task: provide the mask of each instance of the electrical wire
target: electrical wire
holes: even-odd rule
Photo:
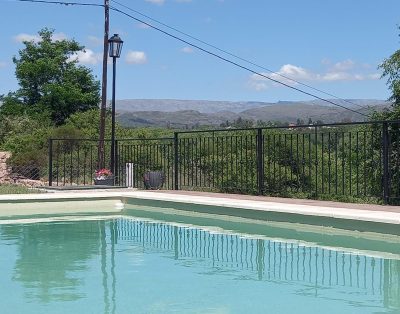
[[[336,103],[328,99],[323,98],[285,83],[272,78],[238,63],[217,54],[199,46],[179,37],[168,32],[162,29],[129,14],[117,8],[110,6],[110,10],[117,12],[139,22],[164,34],[168,36],[184,43],[208,54],[228,63],[264,78],[291,89],[312,97],[331,104],[338,107],[348,110],[366,117],[370,117],[368,115],[346,107]]]
[[[34,0],[10,0],[8,1],[23,2],[41,3],[46,4],[56,4],[69,6],[68,5],[74,6],[72,5],[81,6],[90,6],[99,7],[103,7],[105,6],[101,4],[89,3],[74,2],[60,1]]]
[[[310,96],[338,107],[348,110],[366,117],[370,117],[367,115],[347,107],[343,106],[332,101],[318,96],[285,83],[277,80],[270,77],[224,57],[217,54],[199,46],[179,37],[168,32],[160,28],[148,23],[121,10],[115,7],[110,6],[110,10],[117,12],[139,22],[168,36],[184,43],[208,54],[242,69],[276,83],[309,96]],[[40,0],[13,0],[19,2],[25,2],[49,4],[68,5],[84,6],[105,7],[101,4],[88,3],[72,2],[62,1]],[[253,63],[232,54],[216,47],[215,48],[230,55],[249,63],[253,64]],[[203,42],[190,35],[180,32],[183,34],[201,42]],[[211,46],[213,46],[209,44],[203,41],[204,44]],[[267,70],[280,75],[280,74],[267,69]],[[304,85],[304,83],[299,82],[297,83]],[[290,78],[286,78],[288,79],[297,82]],[[166,27],[172,28],[165,24]],[[260,67],[256,64],[254,63],[255,66]],[[117,2],[112,0],[113,2]],[[120,3],[117,4],[121,5]]]
[[[363,106],[346,99],[344,99],[335,95],[314,87],[308,84],[306,84],[300,81],[272,70],[264,66],[262,66],[254,62],[239,56],[226,50],[220,48],[214,45],[209,43],[189,34],[169,25],[151,17],[127,6],[115,0],[110,0],[113,2],[124,8],[129,10],[152,21],[157,23],[174,31],[185,36],[219,51],[252,65],[264,70],[270,73],[291,81],[298,84],[306,87],[318,92],[350,104],[358,107],[364,109],[369,107],[367,106]]]

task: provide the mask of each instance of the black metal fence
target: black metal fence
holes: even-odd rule
[[[66,185],[89,185],[93,184],[94,174],[98,166],[98,140],[82,139],[49,139],[49,185],[65,186]],[[110,141],[105,141],[104,145],[105,149],[105,153],[109,156],[110,148]]]
[[[223,192],[308,198],[369,198],[380,199],[387,203],[400,198],[400,121],[381,122],[350,123],[243,129],[235,129],[176,132],[173,138],[147,139],[124,139],[116,141],[116,185],[143,188],[143,174],[149,170],[160,170],[166,174],[165,189],[201,190]],[[58,185],[77,184],[91,184],[97,161],[97,140],[77,140],[51,139],[49,159],[49,183]],[[105,149],[109,152],[109,140]]]

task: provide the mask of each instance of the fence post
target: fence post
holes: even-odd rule
[[[49,186],[52,186],[53,176],[53,157],[52,153],[53,149],[53,139],[50,138],[49,141],[49,147],[48,151],[49,155],[48,158],[49,166],[48,170],[49,172],[48,176]]]
[[[257,179],[258,187],[258,194],[262,196],[264,189],[264,162],[263,141],[263,136],[262,131],[264,131],[261,128],[257,129],[257,135],[256,139],[257,145],[257,156],[256,154],[257,160],[257,173],[258,181]]]
[[[384,204],[388,204],[389,202],[389,182],[390,178],[389,173],[389,137],[388,124],[387,122],[383,122],[382,141],[383,139],[383,198]]]
[[[178,132],[175,132],[174,135],[174,190],[179,190],[179,181],[178,183],[179,177],[179,155],[178,157],[179,152],[178,145],[179,145]]]

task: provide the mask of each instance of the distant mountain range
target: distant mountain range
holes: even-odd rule
[[[362,121],[366,119],[364,116],[319,100],[311,101],[281,101],[276,103],[256,102],[237,102],[221,101],[187,100],[147,99],[133,99],[131,100],[120,100],[116,102],[117,118],[120,123],[127,127],[150,126],[190,128],[204,125],[216,127],[227,121],[231,122],[239,118],[256,121],[261,120],[265,122],[271,121],[293,123],[300,119],[307,122],[310,117],[313,121],[320,120],[326,123],[346,121]],[[361,113],[368,114],[374,111],[381,111],[390,106],[389,102],[381,100],[352,99],[344,101],[331,100],[335,103]]]

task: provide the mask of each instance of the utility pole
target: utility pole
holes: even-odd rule
[[[104,32],[103,62],[102,81],[102,91],[101,102],[100,117],[99,134],[98,157],[98,161],[97,168],[101,169],[105,167],[105,141],[104,143],[105,137],[105,126],[106,116],[107,94],[107,73],[108,51],[109,25],[109,0],[104,0],[105,17]]]

